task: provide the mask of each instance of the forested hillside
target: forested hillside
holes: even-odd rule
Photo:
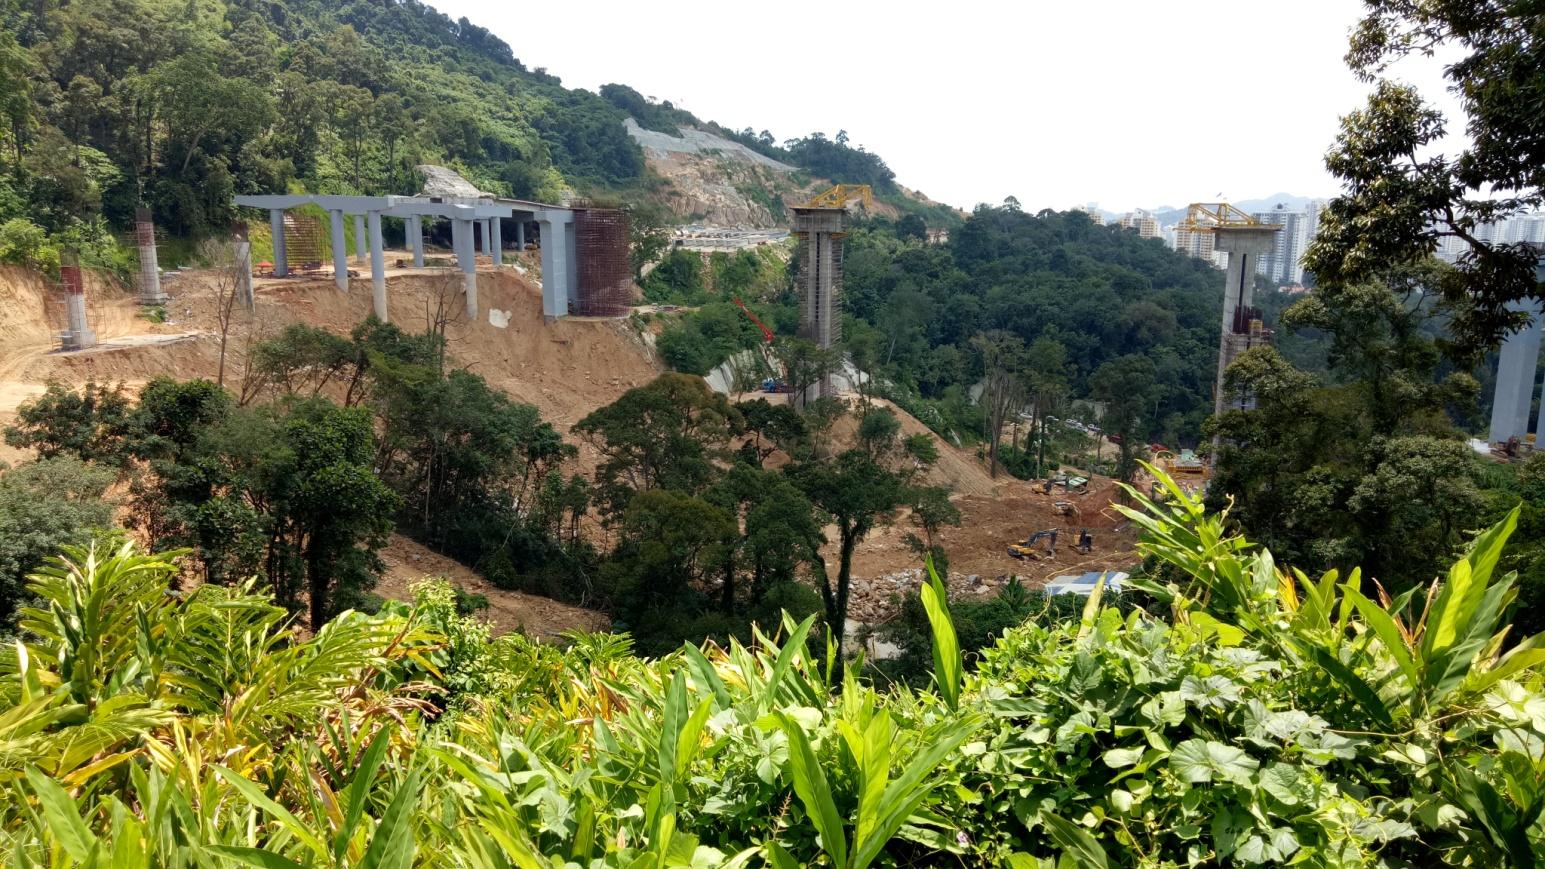
[[[898,401],[943,434],[967,441],[983,437],[985,407],[973,401],[972,388],[986,381],[991,357],[1000,359],[1027,393],[1025,403],[1058,416],[1070,400],[1089,399],[1118,406],[1118,432],[1193,444],[1211,407],[1222,277],[1214,268],[1120,227],[1095,225],[1081,212],[1027,214],[1014,205],[979,207],[945,244],[928,244],[916,218],[862,222],[847,238],[843,297],[845,346],[858,366],[878,377],[877,390]],[[659,343],[667,360],[680,369],[703,374],[735,350],[756,347],[760,333],[729,302],[730,296],[762,290],[760,312],[779,331],[792,336],[798,321],[792,280],[769,282],[767,265],[721,257],[709,281],[684,254],[655,269],[646,285],[657,298],[703,305],[666,330]]]
[[[599,93],[565,88],[554,74],[524,66],[508,45],[468,20],[454,21],[418,0],[327,2],[316,0],[109,0],[87,3],[46,0],[0,0],[0,114],[0,225],[21,217],[0,239],[0,259],[48,267],[44,233],[106,266],[117,256],[106,233],[126,227],[137,204],[147,203],[172,236],[201,235],[226,226],[234,194],[293,189],[316,192],[401,193],[417,189],[412,167],[427,162],[453,165],[483,190],[555,202],[568,190],[646,198],[650,181],[643,156],[622,125],[631,110],[647,125],[661,126],[661,115],[686,123],[702,123],[680,110],[652,105],[626,86],[608,86]],[[766,133],[753,144],[811,172],[893,188],[890,171],[878,157],[818,135],[777,147]]]

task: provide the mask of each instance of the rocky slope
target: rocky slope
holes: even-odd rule
[[[678,220],[720,226],[767,228],[785,224],[784,205],[805,198],[816,186],[796,180],[796,169],[708,131],[684,127],[677,136],[641,128],[631,117],[624,123],[629,134],[640,146],[651,169],[668,183],[663,202]]]

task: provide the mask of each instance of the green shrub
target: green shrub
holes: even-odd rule
[[[71,550],[32,580],[45,606],[25,611],[24,642],[0,658],[0,840],[15,865],[102,865],[97,855],[114,854],[114,865],[380,865],[388,854],[399,864],[633,867],[1106,866],[1533,866],[1545,853],[1541,636],[1500,651],[1514,579],[1494,569],[1515,517],[1481,534],[1431,595],[1377,603],[1362,594],[1360,577],[1288,573],[1174,486],[1168,501],[1128,515],[1145,530],[1143,553],[1173,568],[1166,579],[1134,579],[1163,611],[1108,607],[1098,591],[1074,613],[1012,628],[982,650],[975,673],[963,668],[965,644],[936,581],[924,589],[933,685],[878,689],[849,674],[835,687],[814,618],[782,620],[774,637],[683,648],[652,660],[633,655],[627,637],[572,635],[565,650],[512,634],[491,641],[487,627],[458,613],[456,593],[444,582],[419,586],[415,605],[386,603],[376,615],[346,612],[305,640],[287,630],[284,611],[249,585],[166,595],[176,564],[124,548]],[[706,614],[693,631],[722,631]]]
[[[46,231],[26,218],[17,217],[0,224],[0,263],[16,265],[35,270],[50,276],[57,276],[60,264],[59,250],[49,242]]]

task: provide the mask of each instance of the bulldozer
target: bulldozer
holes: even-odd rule
[[[1059,529],[1045,529],[1034,532],[1023,543],[1012,543],[1007,546],[1007,553],[1012,557],[1022,560],[1036,560],[1054,556]],[[1043,539],[1047,540],[1047,545],[1044,553],[1036,548],[1036,544]]]

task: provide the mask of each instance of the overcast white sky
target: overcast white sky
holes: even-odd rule
[[[1186,2],[989,2],[985,0],[792,3],[595,0],[516,4],[501,0],[427,0],[452,18],[466,17],[502,37],[529,68],[544,67],[572,87],[596,88],[613,80],[731,127],[768,129],[779,139],[846,128],[853,142],[883,155],[902,183],[962,208],[1015,195],[1028,210],[1093,202],[1112,212],[1226,198],[1237,201],[1280,193],[1334,195],[1338,185],[1323,169],[1322,156],[1335,136],[1339,116],[1359,105],[1368,89],[1343,64],[1348,32],[1362,11],[1359,0],[1190,0]],[[1462,128],[1433,62],[1398,70],[1450,114],[1450,129]]]

